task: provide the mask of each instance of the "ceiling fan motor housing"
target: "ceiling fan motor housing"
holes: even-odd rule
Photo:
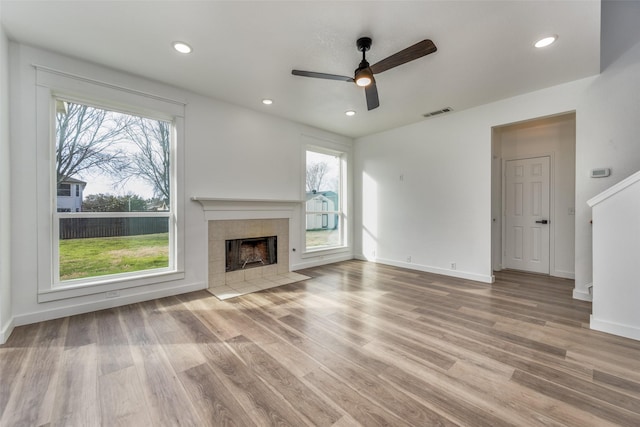
[[[357,44],[358,50],[362,52],[363,56],[361,61],[358,67],[354,72],[354,80],[357,85],[363,87],[369,86],[374,80],[372,71],[370,69],[370,64],[366,61],[365,56],[365,52],[369,50],[372,43],[372,39],[368,37],[362,37],[357,40]]]
[[[358,51],[365,52],[371,49],[372,39],[368,37],[362,37],[357,40],[357,45]]]

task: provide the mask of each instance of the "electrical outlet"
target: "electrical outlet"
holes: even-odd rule
[[[457,266],[456,268],[456,264],[455,262],[450,264],[451,268],[451,270],[456,270]]]
[[[115,291],[107,291],[105,295],[106,298],[114,298],[119,296],[119,291],[117,290],[113,290]]]
[[[411,260],[411,256],[410,256],[408,257],[407,258],[407,263],[411,263],[412,261]]]

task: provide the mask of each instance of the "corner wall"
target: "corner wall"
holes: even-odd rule
[[[13,323],[11,299],[11,252],[10,248],[11,234],[11,218],[9,209],[11,193],[10,141],[9,118],[9,58],[8,47],[9,43],[2,27],[0,25],[0,344],[4,343],[13,328]],[[2,12],[0,3],[0,17]]]
[[[9,61],[11,69],[11,164],[20,166],[11,171],[12,199],[2,204],[1,219],[7,214],[7,206],[12,209],[11,231],[21,239],[13,239],[10,246],[13,283],[17,284],[10,289],[13,299],[12,311],[16,325],[24,324],[206,288],[207,280],[207,224],[202,206],[190,197],[301,200],[304,194],[304,150],[306,137],[313,137],[318,145],[325,144],[330,148],[338,145],[351,155],[352,139],[255,111],[239,107],[142,78],[28,46],[10,43]],[[73,298],[38,303],[38,280],[50,276],[51,272],[38,270],[34,254],[38,254],[38,233],[50,233],[50,226],[34,227],[38,223],[38,205],[47,209],[51,202],[47,194],[37,194],[38,165],[48,149],[37,146],[36,129],[36,75],[34,64],[118,86],[185,102],[184,155],[181,160],[184,172],[184,191],[179,202],[184,205],[184,279],[158,283],[120,290],[120,297],[107,299],[104,292]],[[298,250],[290,253],[292,269],[308,263],[326,263],[352,256],[351,249],[339,256],[319,254],[314,258],[301,259],[303,239],[302,212],[298,212],[289,246]]]
[[[582,94],[595,78],[591,77],[577,81],[435,118],[386,132],[356,139],[355,189],[359,189],[354,204],[362,213],[362,221],[356,225],[356,255],[380,262],[442,274],[487,282],[492,282],[491,230],[492,127],[575,110]]]
[[[362,213],[362,219],[356,226],[356,253],[359,257],[456,276],[463,273],[485,281],[491,278],[491,127],[572,111],[576,111],[575,281],[574,298],[590,300],[589,287],[592,281],[592,252],[591,211],[586,201],[640,169],[640,42],[640,34],[631,45],[626,34],[619,43],[611,39],[602,45],[610,48],[622,46],[602,74],[425,121],[386,132],[357,139],[355,147],[356,158],[355,183],[358,192],[355,199],[356,209]],[[603,7],[622,7],[625,14],[633,13],[640,20],[640,3],[603,2]],[[590,179],[590,170],[601,167],[610,167],[613,174],[609,178]],[[456,262],[457,272],[450,268],[450,262]]]
[[[587,201],[601,192],[640,170],[640,41],[632,48],[620,55],[617,61],[609,65],[585,92],[577,117],[576,186],[576,292],[573,296],[589,298],[588,286],[592,283],[592,240],[591,209],[587,207]],[[589,178],[591,169],[604,167],[611,168],[611,176],[604,178]],[[640,4],[636,5],[638,19],[640,19]]]

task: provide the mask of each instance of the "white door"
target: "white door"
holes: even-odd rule
[[[549,217],[550,181],[549,177],[550,165],[549,157],[538,157],[534,158],[506,161],[505,174],[505,249],[505,255],[504,264],[505,268],[515,269],[539,273],[549,274],[549,245],[550,234]]]

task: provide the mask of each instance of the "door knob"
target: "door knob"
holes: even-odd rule
[[[545,219],[543,220],[534,221],[537,223],[544,224],[548,224],[548,220]]]

